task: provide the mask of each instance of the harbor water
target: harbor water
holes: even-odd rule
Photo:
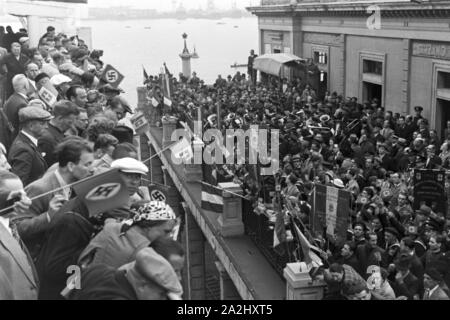
[[[181,60],[179,56],[183,48],[182,33],[188,33],[188,48],[192,54],[195,44],[199,59],[192,59],[192,70],[208,84],[212,84],[220,73],[225,79],[227,75],[235,73],[236,69],[230,67],[233,63],[246,64],[250,49],[258,50],[258,37],[257,18],[249,18],[213,20],[201,19],[194,19],[178,20],[172,19],[150,20],[124,20],[120,21],[92,20],[84,21],[82,25],[92,27],[92,37],[94,49],[104,49],[103,61],[112,64],[126,77],[120,86],[126,91],[126,95],[132,105],[137,103],[136,87],[142,85],[143,79],[142,65],[144,65],[148,73],[153,75],[159,73],[164,61],[172,74],[177,75],[181,70]],[[246,72],[246,68],[237,69]]]

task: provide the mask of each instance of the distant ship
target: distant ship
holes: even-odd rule
[[[224,25],[227,23],[223,22],[217,22],[218,25]]]
[[[144,27],[144,29],[151,29],[151,27]]]

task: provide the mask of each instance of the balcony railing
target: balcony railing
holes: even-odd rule
[[[274,238],[274,223],[264,214],[258,214],[254,212],[251,201],[243,201],[243,221],[246,235],[250,237],[260,251],[276,271],[283,280],[283,270],[286,266],[287,263],[291,262],[291,257],[289,256],[289,252],[293,252],[288,248],[292,243],[288,242],[278,246],[276,251],[273,246]]]

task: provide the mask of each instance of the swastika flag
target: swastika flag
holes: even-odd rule
[[[128,190],[118,170],[117,169],[113,169],[106,172],[93,176],[89,179],[83,180],[73,186],[73,188],[78,196],[88,208],[90,216],[92,216],[125,206],[129,200],[129,195]]]
[[[165,186],[157,184],[152,184],[148,186],[151,201],[157,201],[166,202],[168,199],[169,186]]]
[[[108,64],[104,69],[103,74],[102,72],[101,78],[115,88],[117,88],[120,84],[123,81],[124,77],[119,71],[112,66]]]

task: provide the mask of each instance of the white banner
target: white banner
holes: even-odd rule
[[[337,216],[338,198],[338,194],[339,190],[336,188],[331,187],[327,187],[326,200],[326,218],[327,230],[327,234],[334,235],[334,231],[336,228]]]
[[[57,101],[57,96],[54,94],[48,89],[44,87],[43,86],[39,92],[39,96],[49,107],[53,107],[53,106]]]
[[[153,96],[151,100],[153,106],[156,107],[160,106],[159,105],[158,99],[157,101]]]

